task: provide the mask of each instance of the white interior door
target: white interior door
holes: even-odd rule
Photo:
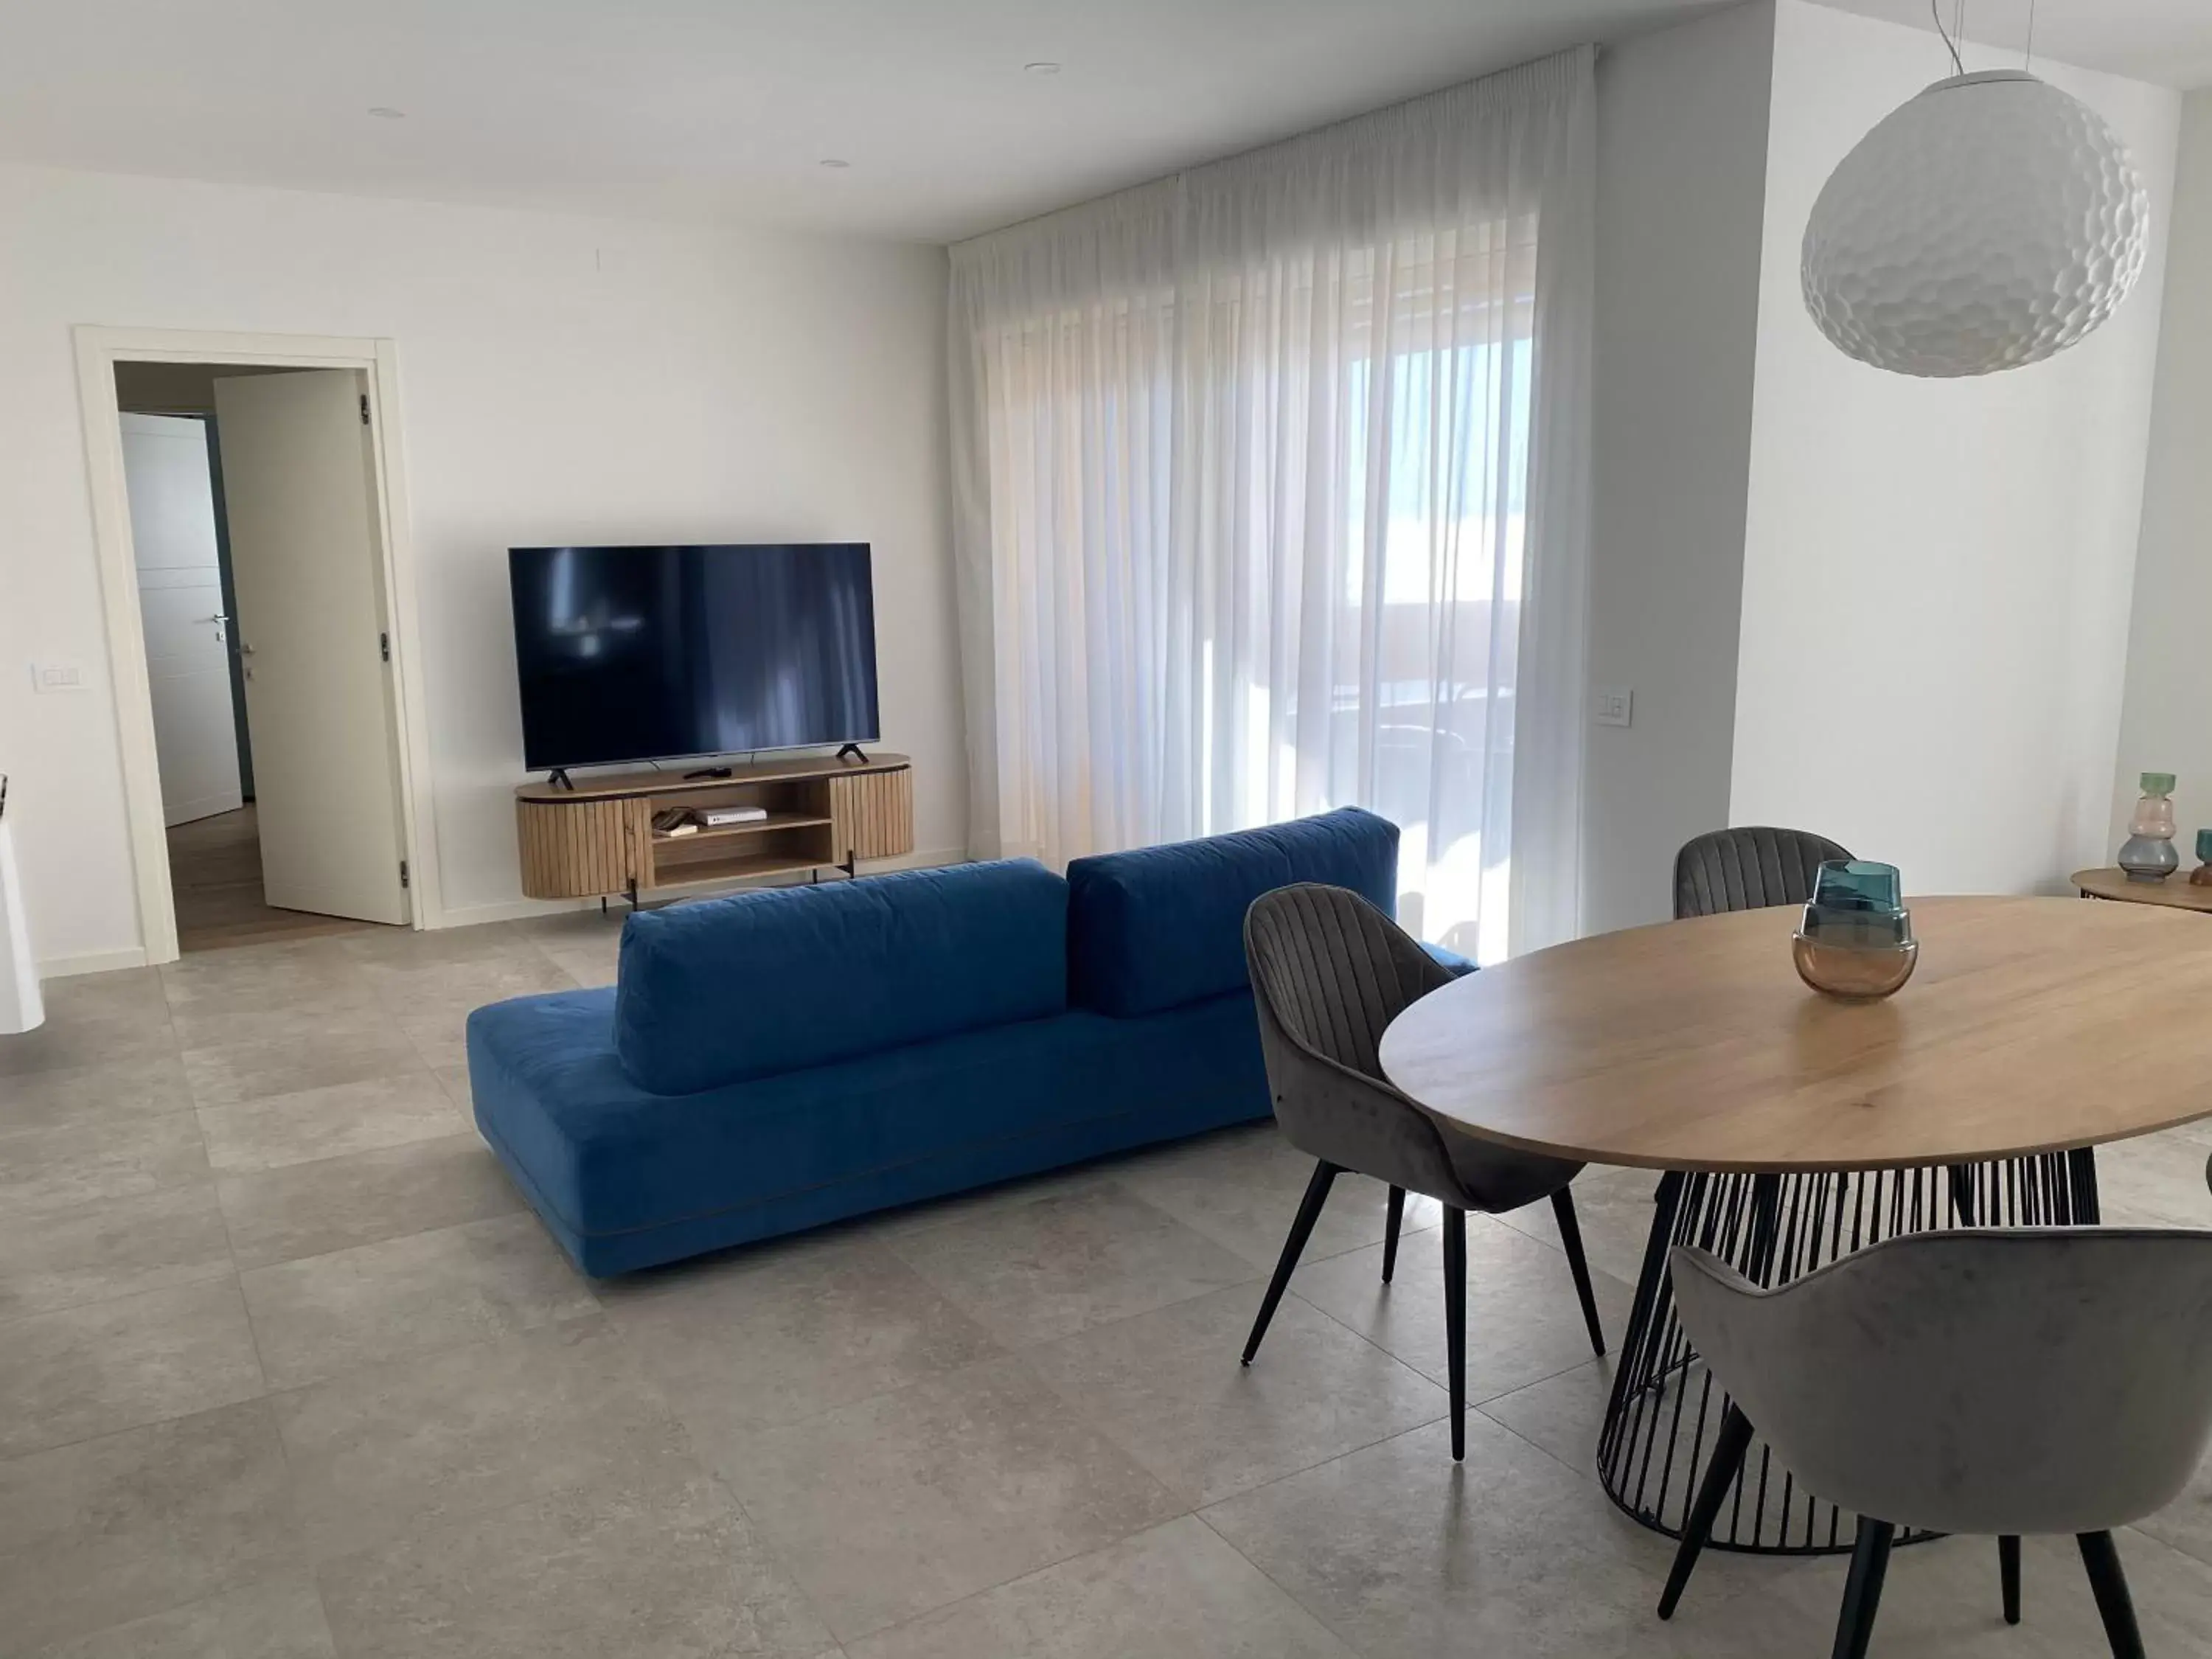
[[[224,613],[210,459],[204,423],[198,419],[125,413],[120,417],[123,453],[153,711],[165,825],[173,825],[239,808],[243,804],[229,657],[229,620]]]
[[[373,458],[360,376],[353,370],[312,370],[215,380],[225,495],[267,902],[276,907],[398,924],[410,915],[401,872],[404,843],[389,667],[380,644],[386,626]]]

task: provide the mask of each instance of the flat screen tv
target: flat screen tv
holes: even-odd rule
[[[526,767],[534,769],[875,741],[879,732],[869,545],[849,544],[511,548],[509,562]]]

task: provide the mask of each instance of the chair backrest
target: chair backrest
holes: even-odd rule
[[[1382,1078],[1377,1052],[1383,1032],[1398,1012],[1454,977],[1376,907],[1347,889],[1301,883],[1265,894],[1250,905],[1243,927],[1247,955],[1270,1086],[1279,1122],[1291,1143],[1320,1158],[1433,1196],[1462,1202],[1459,1182],[1434,1123]]]
[[[1838,844],[1810,832],[1765,827],[1742,827],[1711,831],[1692,839],[1678,851],[1674,873],[1674,913],[1677,919],[1810,902],[1820,863],[1852,856]]]
[[[1673,1285],[1682,1324],[1714,1373],[1802,1484],[1847,1509],[1897,1524],[1967,1534],[2087,1533],[2129,1524],[2164,1507],[2186,1486],[2212,1437],[2212,1233],[2114,1227],[1935,1231],[1887,1239],[1775,1290],[1759,1291],[1703,1250],[1675,1248]]]
[[[1382,1083],[1378,1044],[1390,1021],[1413,1002],[1453,977],[1375,905],[1346,888],[1316,884],[1293,884],[1263,895],[1248,908],[1244,927],[1248,968],[1254,988],[1291,1040],[1301,1048]]]

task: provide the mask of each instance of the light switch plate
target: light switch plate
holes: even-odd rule
[[[1632,690],[1624,686],[1598,686],[1592,688],[1591,699],[1592,720],[1595,724],[1627,728],[1632,724]]]
[[[50,660],[33,662],[32,665],[34,690],[40,693],[81,692],[88,689],[89,684],[84,665],[77,660]]]

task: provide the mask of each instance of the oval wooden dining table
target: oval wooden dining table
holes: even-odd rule
[[[2197,916],[2154,908],[2034,897],[1935,897],[1909,902],[1921,951],[1915,976],[1891,999],[1859,1003],[1819,995],[1797,979],[1790,955],[1796,907],[1747,911],[1624,930],[1542,950],[1458,980],[1410,1006],[1385,1032],[1379,1057],[1390,1082],[1436,1117],[1488,1139],[1571,1160],[1664,1172],[1598,1444],[1598,1473],[1609,1496],[1644,1524],[1678,1535],[1725,1403],[1675,1319],[1668,1268],[1672,1243],[1700,1244],[1764,1285],[1782,1282],[1887,1236],[1952,1225],[2087,1224],[2099,1219],[2094,1146],[2212,1115],[2212,933]],[[1802,1488],[1761,1444],[1715,1528],[1715,1547],[1796,1554],[1850,1548],[1853,1528],[1832,1504]]]

